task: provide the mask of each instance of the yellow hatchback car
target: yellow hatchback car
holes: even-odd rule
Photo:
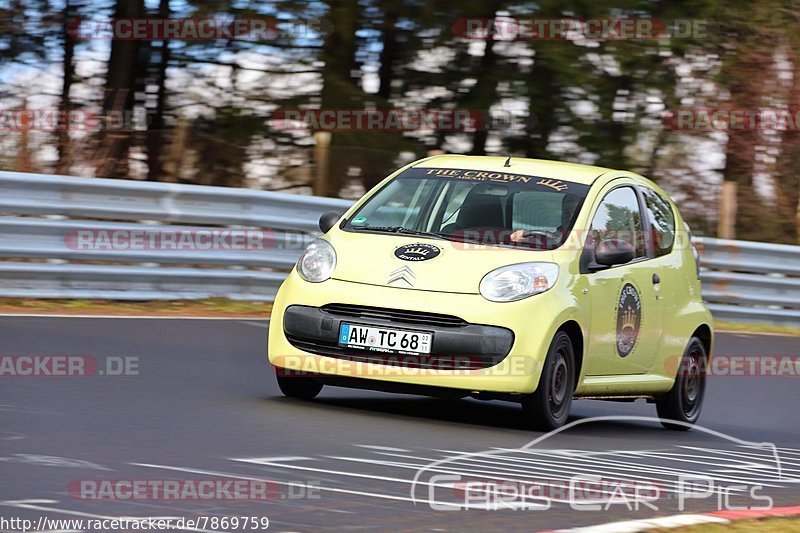
[[[712,317],[702,301],[696,254],[686,226],[673,202],[657,185],[637,174],[592,166],[518,158],[443,155],[423,159],[398,169],[343,214],[328,212],[319,219],[323,235],[308,246],[276,296],[269,332],[269,361],[275,366],[279,387],[286,396],[311,400],[327,385],[437,396],[519,401],[532,428],[548,430],[565,424],[573,397],[632,401],[643,397],[654,403],[665,427],[684,430],[698,419],[705,389],[704,371],[713,346]]]

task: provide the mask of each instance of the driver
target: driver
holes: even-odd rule
[[[510,243],[534,245],[538,247],[544,244],[549,246],[549,241],[558,241],[557,237],[561,234],[565,227],[569,227],[573,217],[580,206],[582,202],[581,198],[571,194],[567,194],[563,196],[562,223],[554,231],[550,231],[526,229],[514,229],[509,237]]]

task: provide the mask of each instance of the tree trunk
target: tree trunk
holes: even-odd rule
[[[384,9],[382,27],[382,47],[379,59],[380,63],[379,72],[379,89],[377,94],[383,99],[388,101],[391,96],[391,85],[394,78],[394,68],[399,52],[399,44],[397,38],[397,30],[396,25],[398,20],[398,16],[395,7],[395,0],[384,0]]]
[[[755,189],[753,180],[755,172],[756,149],[760,141],[758,131],[753,128],[729,128],[727,132],[726,159],[723,171],[723,181],[736,183],[735,205],[731,209],[736,213],[735,238],[745,240],[764,240],[766,230],[763,204]],[[738,61],[728,74],[732,111],[756,110],[762,100],[762,87],[761,80],[758,74],[771,56],[756,43],[742,43],[737,51]]]
[[[104,122],[111,120],[118,122],[133,112],[135,90],[140,67],[139,57],[140,41],[114,39],[111,44],[111,50],[108,62],[105,91],[102,109]],[[131,132],[122,127],[111,129],[106,125],[101,133],[101,145],[97,174],[101,177],[124,178],[128,176],[128,157],[131,141]],[[142,18],[145,12],[144,0],[117,0],[113,18]]]
[[[29,142],[29,128],[27,124],[22,126],[19,132],[15,166],[16,171],[23,172],[33,172],[32,159]],[[20,116],[24,115],[28,108],[27,99],[23,99],[22,106],[22,112]]]
[[[328,17],[333,28],[326,36],[322,49],[322,59],[324,63],[322,70],[323,86],[321,92],[321,108],[325,110],[340,109],[351,109],[359,104],[360,91],[353,80],[353,74],[357,68],[356,55],[356,34],[360,9],[358,0],[328,0]],[[315,180],[313,192],[315,195],[337,197],[344,180],[348,166],[353,162],[345,158],[333,158],[329,163],[329,168],[325,174],[327,178],[324,182]],[[331,132],[330,142],[331,146],[336,145],[341,133]]]
[[[72,109],[70,95],[74,74],[74,55],[75,41],[69,30],[70,21],[75,17],[74,4],[69,0],[65,0],[62,27],[63,51],[63,74],[59,110],[65,117],[64,127],[57,130],[57,142],[58,158],[56,169],[56,174],[68,174],[71,163],[71,146],[69,126],[69,115]]]
[[[497,58],[494,48],[494,40],[487,40],[485,46],[485,50],[475,74],[477,80],[469,99],[473,108],[481,111],[484,115],[483,125],[473,134],[473,142],[470,155],[484,155],[491,124],[491,105],[495,102],[497,84],[496,71],[496,62]]]
[[[780,232],[779,239],[784,242],[794,244],[800,243],[800,132],[795,123],[795,128],[788,127],[781,132],[780,151],[777,162],[774,183],[780,226]],[[800,51],[796,49],[790,50],[792,62],[792,83],[787,98],[788,108],[793,117],[800,109]]]
[[[542,54],[537,51],[531,75],[528,102],[528,118],[526,126],[526,134],[525,157],[547,159],[549,155],[547,148],[550,136],[557,126],[557,120],[556,111],[558,102],[561,96],[559,92],[560,87],[557,83],[556,73]]]
[[[146,140],[148,164],[148,181],[158,181],[162,179],[163,169],[163,148],[166,137],[165,132],[166,94],[167,68],[169,64],[170,56],[169,40],[163,39],[157,54],[158,62],[154,70],[155,81],[157,88],[155,109],[152,118],[148,123]],[[159,19],[166,19],[170,17],[169,0],[160,0],[158,15]]]

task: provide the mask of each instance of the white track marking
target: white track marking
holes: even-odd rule
[[[243,463],[283,468],[296,470],[309,471],[318,473],[329,474],[360,478],[371,479],[390,482],[411,484],[411,480],[408,479],[353,472],[311,467],[307,467],[295,465],[268,463],[264,463],[258,458],[230,458],[230,460]],[[385,462],[377,461],[364,461],[373,464],[386,464]]]
[[[586,458],[571,452],[554,453],[550,451],[534,452],[527,451],[522,454],[530,457],[510,457],[499,455],[486,456],[472,455],[465,460],[440,465],[430,471],[467,476],[481,476],[502,480],[534,477],[541,485],[547,486],[570,478],[565,473],[590,474],[606,474],[616,476],[631,476],[633,470],[667,476],[674,479],[647,476],[637,473],[635,478],[660,483],[659,488],[665,492],[680,493],[675,477],[679,475],[694,474],[707,475],[721,481],[752,484],[756,481],[740,476],[724,476],[706,471],[687,471],[669,467],[608,460],[599,461],[600,465],[606,465],[606,469],[598,469],[597,457]],[[331,459],[417,471],[429,465],[419,461],[432,461],[428,458],[378,450],[390,447],[375,447],[371,445],[358,445],[375,451],[376,455],[408,460],[375,461],[375,459],[337,456],[323,456]],[[388,476],[381,476],[365,473],[307,466],[267,463],[269,458],[234,459],[234,460],[267,466],[313,472],[321,474],[408,484],[410,480]],[[672,461],[672,454],[654,451],[633,455],[645,459],[654,458],[664,461]],[[722,466],[750,465],[751,461],[746,462],[728,457],[717,457],[716,461],[726,461]],[[435,450],[446,454],[464,454],[454,450]],[[621,452],[600,452],[592,455],[620,455]],[[743,474],[741,470],[733,469],[732,473]],[[583,465],[574,463],[585,463],[588,468],[580,469]],[[541,456],[556,455],[545,460]],[[554,483],[545,483],[548,478]],[[563,459],[571,461],[567,465]],[[520,462],[523,466],[520,472]]]
[[[450,470],[441,466],[426,469],[431,472],[457,475],[467,477],[471,475],[479,476],[483,479],[490,479],[500,481],[512,481],[524,483],[528,482],[527,478],[531,479],[528,484],[543,487],[560,488],[564,486],[563,482],[572,479],[568,476],[552,475],[548,477],[520,474],[513,470],[509,472],[498,472],[494,470],[481,470],[460,468],[458,463],[449,463],[453,465]],[[423,464],[390,462],[348,457],[330,457],[334,459],[371,464],[378,464],[417,471],[424,468],[428,467],[429,463]],[[592,503],[596,500],[564,499],[548,497],[549,501],[557,503]],[[599,489],[595,490],[596,493],[613,495],[617,490],[613,488],[609,490]],[[418,484],[443,487],[454,486],[453,484],[433,484],[419,481]],[[471,492],[488,492],[492,489],[482,490],[475,488]],[[414,485],[413,480],[406,480],[405,482]],[[636,501],[636,497],[631,497],[631,502]],[[535,496],[531,499],[538,500]]]
[[[551,479],[555,481],[568,481],[574,477],[574,475],[561,475],[562,473],[580,475],[600,475],[600,477],[605,477],[601,474],[610,474],[618,477],[619,472],[612,472],[593,469],[582,469],[569,468],[562,463],[552,463],[553,468],[545,464],[545,468],[535,469],[527,468],[521,471],[526,473],[525,477],[531,477],[527,474],[541,473],[545,475],[536,475],[533,479]],[[668,479],[637,474],[636,473],[635,480],[643,480],[654,484],[659,484],[659,490],[676,493],[681,492],[670,487],[671,483]],[[490,461],[478,459],[474,456],[469,459],[471,460],[485,463],[496,464]],[[456,468],[465,461],[449,463]],[[512,472],[520,472],[519,467]],[[630,474],[622,469],[624,474]],[[501,456],[491,456],[497,458]]]
[[[413,479],[400,478],[348,471],[337,470],[269,463],[268,466],[276,466],[294,470],[308,471],[320,474],[328,474],[346,477],[363,478],[415,486]],[[422,467],[428,466],[425,464],[402,463],[333,456],[327,456],[334,459],[401,468],[417,471]],[[564,499],[549,497],[548,501],[556,503],[595,503],[597,500],[588,500]],[[475,471],[482,474],[489,473],[488,477],[502,481],[504,480],[513,479],[507,475],[492,475],[492,470]],[[453,487],[453,483],[446,483],[438,484],[421,481],[416,484],[425,486],[446,488]],[[450,470],[442,468],[428,470],[442,473],[460,475],[464,474],[463,470],[454,469]],[[248,459],[237,459],[233,458],[230,460],[246,463],[260,465],[258,458]],[[523,496],[524,500],[531,499],[531,501],[542,501],[542,498],[535,497],[529,498]],[[487,492],[492,489],[481,490],[476,488],[473,492]],[[552,487],[556,485],[549,483],[541,483],[541,485]],[[635,497],[631,497],[631,502],[636,501]],[[606,495],[604,490],[598,491]]]
[[[278,456],[276,457],[270,457],[258,458],[261,464],[270,465],[273,463],[292,461],[318,460],[314,458],[302,456]]]
[[[63,468],[82,468],[109,471],[109,468],[84,460],[59,457],[55,456],[28,454],[15,454],[9,457],[0,457],[0,462],[4,462],[48,467]]]
[[[250,320],[241,322],[245,325],[268,329],[269,327],[269,320],[264,320],[260,322],[257,322]]]
[[[736,483],[747,483],[752,484],[757,481],[761,485],[767,487],[779,488],[782,486],[764,482],[767,480],[780,482],[780,479],[757,477],[754,472],[750,479],[743,477],[714,476],[718,480]],[[709,475],[714,470],[702,471],[704,470],[687,471],[683,471],[675,469],[671,469],[681,475]],[[696,461],[676,457],[671,459],[678,461],[711,466],[717,466],[708,462]],[[658,458],[665,458],[657,455],[639,454],[627,453],[631,455]],[[747,473],[740,470],[736,471],[741,475]]]
[[[134,466],[198,474],[234,479],[256,480],[263,481],[263,478],[258,478],[239,474],[199,469],[178,467],[143,463],[128,463]],[[374,493],[337,488],[320,486],[316,489],[323,491],[362,496],[398,501],[413,502],[412,498],[379,493]],[[289,486],[300,485],[300,483],[296,483],[279,481],[271,481],[277,484]],[[291,465],[268,464],[271,466],[283,466],[290,467]],[[442,505],[448,505],[446,502]]]
[[[414,486],[414,481],[410,479],[344,471],[306,467],[294,465],[284,465],[271,463],[267,466],[277,466],[295,470],[309,471],[317,473],[336,475],[347,477],[363,478],[410,485]],[[354,458],[327,456],[332,459],[345,460],[410,469],[416,471],[422,466],[427,465],[410,464]],[[549,498],[549,501],[557,503],[594,503],[596,500],[584,500]],[[454,487],[452,483],[437,484],[426,482],[417,482],[418,485],[443,488]],[[233,458],[230,460],[259,465],[261,464],[258,459],[237,459]],[[452,474],[462,474],[458,471],[441,469],[437,472]],[[523,500],[542,501],[541,497],[528,498],[523,496]],[[499,480],[508,480],[509,476],[491,476]],[[473,492],[486,492],[490,489],[482,491],[476,488]]]
[[[666,452],[646,452],[633,452],[640,456],[659,458],[666,458],[666,459],[692,463],[715,467],[728,467],[732,465],[711,462],[707,456],[699,455],[694,455],[686,453]],[[732,463],[738,463],[743,469],[759,469],[765,466],[764,464],[736,459],[716,458],[712,458],[726,460]],[[686,458],[707,459],[704,461],[698,461]]]
[[[762,456],[756,454],[746,453],[735,451],[728,451],[716,449],[681,445],[679,447],[696,451],[717,453],[719,454],[736,456],[747,457],[753,457],[758,458]],[[786,460],[779,455],[781,471],[784,472],[800,472],[800,469],[788,468],[785,465],[800,466],[800,463]]]
[[[570,469],[572,473],[607,474],[614,475],[629,474],[633,471],[657,475],[659,474],[674,477],[680,475],[706,474],[706,472],[681,470],[665,466],[633,464],[620,461],[599,461],[594,459],[576,458],[592,468],[582,469]],[[575,463],[576,457],[570,457],[571,464],[553,460],[540,459],[536,460],[522,457],[511,457],[499,455],[486,455],[487,459],[499,459],[515,463],[519,462],[536,465],[543,468],[528,471],[535,472],[545,472],[554,471],[563,472],[570,467],[581,467]],[[747,480],[716,475],[716,479],[733,483],[747,483]],[[657,481],[669,481],[662,478],[639,475],[639,477]],[[465,455],[463,452],[444,450],[434,450],[446,453]],[[612,470],[602,470],[595,468],[599,465],[607,465]],[[473,453],[470,459],[481,456]]]
[[[673,476],[688,475],[708,475],[709,471],[699,470],[694,470],[690,471],[671,467],[663,465],[653,465],[645,463],[638,463],[634,469],[623,461],[613,461],[612,463],[617,465],[621,468],[626,469],[632,469],[640,471],[665,474]],[[716,476],[717,480],[735,483],[750,483],[747,478],[741,477]],[[643,454],[636,452],[619,452],[623,455],[632,455],[635,457],[643,457]],[[751,481],[760,481],[762,478],[756,478]],[[773,486],[773,485],[762,484],[766,486]],[[778,484],[773,487],[779,487]],[[739,473],[742,474],[741,470]]]
[[[400,448],[381,446],[376,445],[358,444],[354,445],[358,447],[376,450],[383,451],[399,452],[403,452],[410,453],[410,450]]]
[[[796,455],[800,456],[800,450],[792,448],[784,448],[778,447],[777,450],[782,451],[788,453],[792,455]]]

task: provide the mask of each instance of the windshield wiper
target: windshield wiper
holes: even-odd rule
[[[446,234],[416,230],[399,226],[389,226],[359,227],[354,227],[351,229],[365,231],[374,231],[390,233],[394,233],[408,235],[422,236],[434,238],[444,239],[448,238]]]

